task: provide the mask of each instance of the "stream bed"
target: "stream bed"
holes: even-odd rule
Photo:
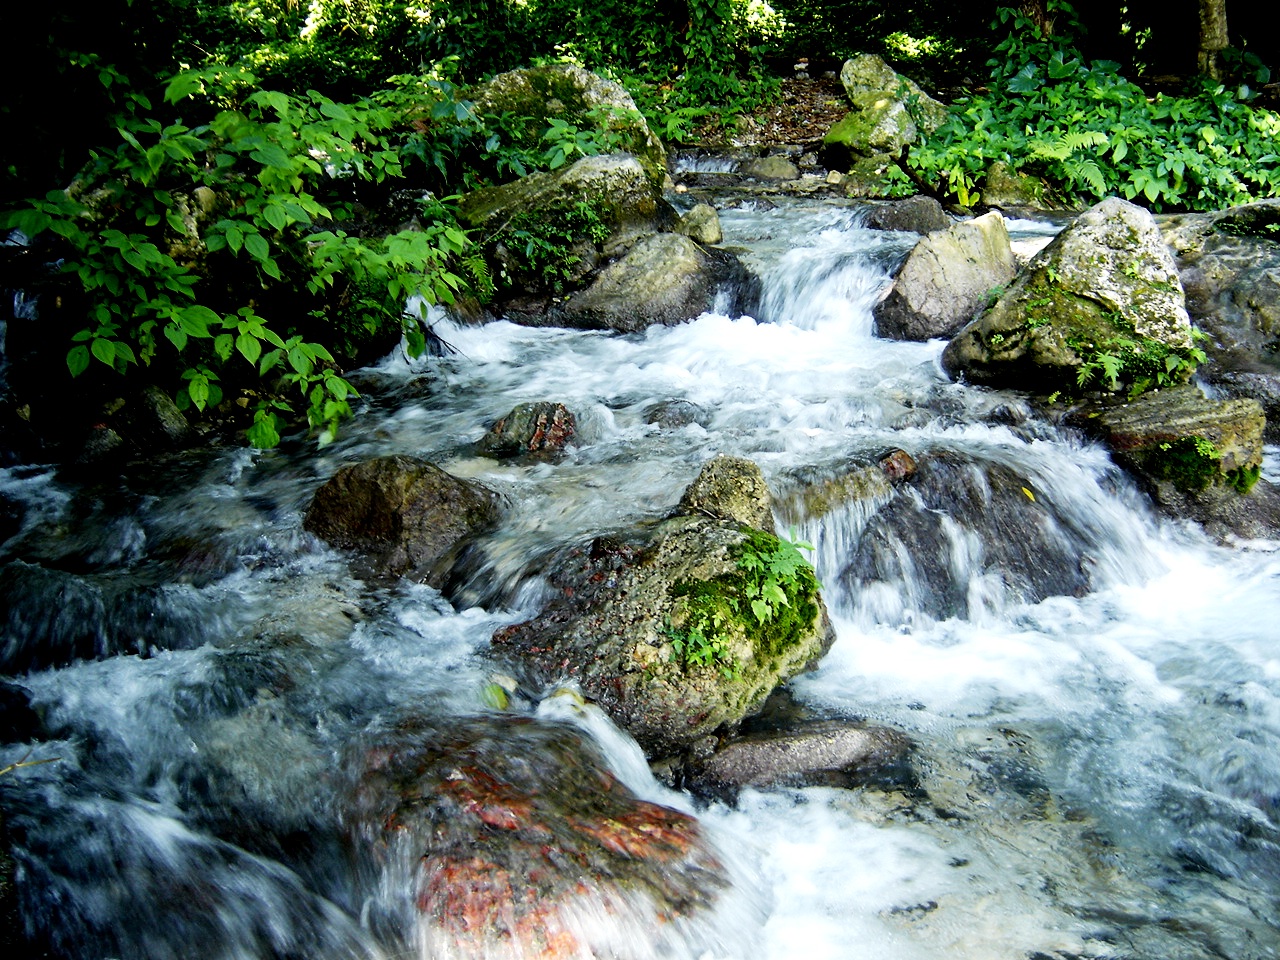
[[[0,493],[22,519],[0,554],[6,735],[0,765],[56,758],[0,777],[0,806],[17,869],[20,921],[32,955],[90,960],[549,957],[697,960],[1125,959],[1280,958],[1280,554],[1271,542],[1215,546],[1197,528],[1159,518],[1102,449],[1040,417],[1021,396],[951,384],[938,366],[942,344],[877,340],[870,310],[916,237],[863,229],[854,205],[796,200],[722,210],[725,239],[764,280],[758,318],[715,314],[634,335],[437,322],[452,355],[412,362],[399,353],[356,375],[365,400],[336,443],[321,450],[299,437],[270,452],[226,449],[163,458],[118,480],[74,484],[43,466],[0,470]],[[721,453],[759,463],[776,497],[779,528],[808,543],[838,637],[819,667],[789,684],[790,698],[814,716],[867,720],[903,731],[914,742],[915,783],[909,788],[744,790],[735,803],[699,801],[654,779],[635,745],[589,703],[543,690],[495,706],[491,634],[536,614],[548,590],[538,560],[557,548],[667,514],[705,461]],[[537,733],[572,728],[632,794],[697,821],[727,882],[679,878],[704,908],[655,925],[626,903],[591,897],[591,875],[568,939],[530,952],[513,939],[490,938],[470,951],[424,927],[423,889],[412,854],[360,838],[347,797],[360,772],[407,729],[486,742],[511,729],[511,749],[553,779],[564,755]],[[412,454],[495,489],[507,503],[503,520],[444,594],[421,584],[372,585],[351,577],[346,558],[302,531],[301,518],[315,489],[343,464],[392,453]],[[919,539],[889,536],[879,500],[861,498],[810,517],[787,494],[892,447],[951,465],[965,490],[1016,478],[1014,494],[1045,511],[1044,538],[1080,575],[1061,590],[1033,590],[993,568],[1011,547],[983,510],[904,493]],[[494,461],[473,451],[488,425],[521,401],[564,402],[578,417],[577,441],[558,462]],[[1027,240],[1046,234],[1037,224],[1014,224]]]

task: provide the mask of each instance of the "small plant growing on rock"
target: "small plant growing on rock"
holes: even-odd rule
[[[751,531],[734,552],[738,573],[712,579],[677,585],[676,596],[686,599],[687,613],[683,627],[668,625],[667,634],[680,661],[695,666],[717,666],[726,677],[737,676],[737,667],[729,650],[731,630],[736,626],[751,637],[762,654],[779,654],[816,615],[815,600],[819,586],[812,566],[799,551],[814,549],[809,543],[776,537],[760,531]]]

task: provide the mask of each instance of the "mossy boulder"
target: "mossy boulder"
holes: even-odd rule
[[[719,244],[723,239],[723,231],[716,208],[707,203],[698,203],[680,216],[674,231],[688,237],[700,244]]]
[[[500,510],[497,495],[481,484],[454,477],[427,461],[401,454],[344,466],[318,490],[306,512],[303,528],[337,548],[354,551],[353,569],[358,575],[370,577],[404,577],[441,586],[453,555],[466,540],[496,523]]]
[[[806,567],[775,581],[787,601],[774,606],[774,616],[762,619],[753,612],[752,601],[760,599],[759,581],[750,564],[787,548],[774,536],[706,511],[695,514],[678,513],[631,540],[599,538],[557,560],[550,578],[555,595],[537,618],[499,631],[493,639],[495,653],[519,660],[539,683],[572,680],[638,741],[650,759],[678,756],[709,736],[733,731],[782,682],[811,665],[827,651],[835,637],[812,570]]]
[[[900,76],[876,55],[862,55],[845,62],[841,71],[841,80],[852,107],[849,113],[828,132],[823,141],[823,162],[832,169],[851,170],[863,159],[895,157],[919,139],[921,132],[932,132],[946,119],[947,108],[928,95],[912,81]]]
[[[1003,161],[997,161],[989,167],[980,184],[980,199],[985,206],[993,208],[1040,208],[1043,203],[1045,188],[1044,182],[1032,175],[1019,172]]]
[[[616,255],[642,237],[654,233],[660,226],[659,194],[646,177],[643,167],[635,157],[627,154],[583,157],[571,165],[552,171],[535,173],[512,183],[483,188],[466,195],[459,201],[459,213],[467,224],[493,236],[522,214],[532,220],[562,218],[584,204],[608,232],[597,245],[606,256]]]
[[[993,290],[1011,281],[1016,274],[1017,268],[1003,217],[996,211],[974,219],[961,222],[923,238],[911,251],[900,270],[890,291],[873,309],[877,336],[893,339],[922,341],[938,337],[950,337],[968,322]]]
[[[585,130],[595,130],[600,140],[614,143],[616,151],[629,153],[637,158],[652,186],[660,191],[667,176],[667,159],[665,150],[624,88],[591,72],[570,64],[555,64],[520,69],[499,75],[473,89],[470,95],[478,113],[525,118],[523,147],[543,150],[547,143],[540,138],[553,118]]]
[[[1192,329],[1177,268],[1149,211],[1117,198],[1108,198],[1081,215],[1029,262],[1003,294],[958,333],[943,352],[943,366],[951,376],[972,382],[1048,393],[1076,388],[1085,365],[1098,366],[1102,356],[1123,360],[1115,386],[1131,385],[1145,375],[1157,380],[1169,353],[1190,350]]]

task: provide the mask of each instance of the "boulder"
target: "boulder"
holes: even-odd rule
[[[537,618],[499,631],[493,637],[494,653],[520,662],[535,682],[548,683],[572,679],[636,740],[650,758],[678,757],[709,736],[732,732],[782,682],[816,662],[829,648],[835,637],[811,569],[802,564],[766,582],[759,564],[799,558],[794,549],[767,533],[722,516],[740,516],[736,492],[725,503],[715,496],[695,498],[713,515],[678,513],[628,542],[603,537],[558,559],[551,567],[552,598]],[[719,482],[709,479],[702,488],[718,488]],[[761,516],[759,508],[750,508],[749,516]]]
[[[519,404],[495,424],[478,444],[478,452],[483,455],[502,458],[525,454],[543,456],[559,454],[576,434],[576,417],[562,403],[544,402]]]
[[[597,246],[607,256],[617,255],[640,238],[656,231],[660,225],[659,194],[647,178],[645,171],[638,159],[628,153],[584,157],[568,166],[546,172],[538,172],[508,184],[482,188],[466,195],[459,201],[459,213],[467,224],[481,229],[492,238],[521,213],[535,219],[564,217],[581,205],[586,205],[608,234]],[[510,266],[514,271],[521,259],[516,256]],[[508,265],[500,260],[499,269]]]
[[[469,95],[478,113],[526,118],[524,141],[518,141],[518,145],[541,151],[547,145],[541,137],[553,119],[596,132],[601,140],[615,144],[615,150],[629,153],[636,157],[654,189],[661,190],[667,175],[667,158],[662,143],[650,128],[629,93],[620,85],[571,64],[553,64],[519,69],[499,75],[473,89]]]
[[[954,224],[946,230],[933,233],[921,240],[910,252],[887,295],[874,308],[877,335],[891,339],[920,341],[953,335],[971,319],[976,310],[985,304],[990,293],[1011,281],[1018,271],[1003,218],[997,211],[973,219]]]
[[[688,237],[699,244],[719,244],[723,238],[723,234],[717,211],[709,203],[699,203],[681,216],[676,226],[676,232]]]
[[[550,323],[584,329],[609,329],[621,332],[635,332],[655,324],[672,325],[691,319],[712,308],[722,286],[744,283],[745,272],[735,255],[727,251],[704,249],[688,237],[674,233],[660,233],[640,241],[624,257],[604,268],[587,288],[571,295],[546,318]]]
[[[1280,200],[1263,200],[1222,211],[1172,217],[1163,222],[1164,236],[1176,259],[1187,298],[1187,307],[1199,326],[1212,336],[1205,349],[1211,361],[1207,368],[1210,376],[1227,371],[1280,375]]]
[[[900,76],[876,55],[862,55],[846,62],[841,69],[841,79],[853,109],[824,136],[822,153],[825,165],[833,169],[852,169],[859,159],[895,157],[919,139],[920,131],[932,132],[946,120],[947,108],[926,94],[913,82]]]
[[[844,464],[833,470],[827,470],[816,476],[793,477],[794,487],[778,498],[780,511],[785,518],[794,518],[796,522],[825,516],[835,510],[852,503],[869,503],[876,500],[886,501],[892,496],[894,487],[914,477],[919,467],[911,454],[901,449],[892,449],[881,454],[874,463],[856,463]]]
[[[1045,184],[1035,176],[1018,172],[1003,161],[998,161],[990,165],[979,185],[981,202],[987,207],[1003,209],[1014,208],[1040,208],[1043,204]]]
[[[1256,479],[1262,460],[1262,442],[1266,419],[1258,401],[1243,399],[1222,401],[1205,398],[1196,387],[1186,386],[1148,393],[1126,404],[1093,408],[1084,416],[1076,414],[1076,422],[1087,422],[1100,435],[1120,463],[1150,481],[1167,481],[1184,491],[1198,491],[1213,485],[1243,486],[1249,477]]]
[[[677,508],[677,514],[706,516],[761,530],[771,534],[776,534],[769,489],[757,465],[749,459],[720,455],[707,462],[693,482],[685,489]]]
[[[872,229],[927,234],[950,227],[953,222],[935,198],[918,195],[908,198],[885,202],[869,207],[865,216],[864,225]]]
[[[708,411],[700,405],[686,399],[671,399],[655,403],[645,411],[645,422],[666,429],[678,429],[693,424],[706,425],[710,419]]]
[[[663,956],[664,937],[678,937],[679,920],[712,911],[730,881],[696,820],[688,814],[637,798],[610,773],[608,763],[591,742],[571,726],[496,715],[435,721],[409,717],[369,736],[344,766],[357,772],[344,822],[349,824],[352,855],[364,869],[357,872],[367,886],[359,892],[372,926],[405,931],[417,954],[435,957],[523,957],[556,960],[601,956]],[[639,953],[617,950],[620,929],[629,937],[652,938]],[[583,918],[608,917],[608,924],[583,922]]]
[[[740,176],[763,180],[797,180],[800,175],[799,169],[793,161],[784,156],[766,156],[742,161],[738,166],[737,172]]]
[[[480,484],[453,477],[427,461],[403,455],[393,455],[344,466],[318,490],[306,511],[302,527],[336,548],[355,551],[352,567],[358,575],[374,577],[405,577],[439,586],[447,570],[448,562],[464,541],[493,525],[499,516],[498,496]]]
[[[1156,376],[1155,366],[1163,373],[1165,356],[1191,347],[1191,326],[1177,269],[1149,211],[1117,198],[1108,198],[1081,215],[1031,260],[1000,297],[958,333],[943,352],[943,366],[953,378],[1044,393],[1077,387],[1082,366],[1097,364],[1099,355],[1115,356],[1123,361],[1116,386],[1132,384],[1143,375]]]
[[[933,132],[946,120],[948,112],[947,107],[926,93],[913,81],[898,74],[881,58],[872,54],[863,54],[846,61],[842,66],[840,79],[847,95],[852,102],[858,102],[858,98],[870,94],[889,93],[912,102],[912,108],[921,118],[921,128],[927,133]]]
[[[910,780],[910,741],[902,734],[891,729],[848,721],[829,720],[807,722],[785,730],[749,734],[729,740],[688,777],[685,784],[696,792],[732,798],[742,788],[798,787],[813,786],[855,787],[878,783],[898,784]]]

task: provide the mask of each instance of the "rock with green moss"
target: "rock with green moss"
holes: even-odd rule
[[[946,107],[922,91],[914,82],[900,76],[877,55],[863,55],[845,62],[841,72],[841,80],[852,107],[849,113],[828,132],[823,141],[823,161],[830,169],[853,170],[861,161],[893,158],[917,141],[921,134],[934,131],[946,119]],[[861,193],[873,197],[876,193]]]
[[[898,74],[881,58],[872,54],[863,54],[846,61],[841,68],[840,79],[849,99],[856,103],[859,97],[869,94],[889,93],[909,104],[913,113],[919,117],[919,126],[927,133],[937,129],[947,118],[947,107],[926,93],[913,81]]]
[[[765,487],[760,476],[741,503],[734,492],[724,504],[715,491],[726,486],[720,479],[707,479],[689,499],[694,513],[679,512],[633,540],[600,538],[558,560],[550,577],[555,596],[537,618],[499,631],[493,638],[495,653],[521,660],[538,681],[574,680],[638,741],[650,759],[680,755],[708,737],[733,731],[781,682],[812,665],[827,651],[835,637],[813,573],[790,544],[732,518],[762,516],[759,507],[745,508]],[[712,470],[723,474],[726,464],[713,462]]]
[[[1101,435],[1119,462],[1150,480],[1170,482],[1184,491],[1202,490],[1216,484],[1241,488],[1253,484],[1261,465],[1265,418],[1260,404],[1249,399],[1210,400],[1192,385],[1152,392],[1125,404],[1096,408],[1076,417],[1077,421],[1088,420]]]
[[[719,244],[723,239],[723,231],[716,209],[708,203],[698,203],[679,218],[675,231],[701,244]]]
[[[606,256],[616,255],[659,228],[661,220],[658,193],[647,178],[639,161],[630,154],[615,154],[585,157],[568,166],[552,171],[534,173],[515,182],[481,189],[466,195],[459,202],[459,213],[467,224],[480,229],[488,237],[493,237],[522,216],[531,221],[563,219],[586,207],[591,211],[591,218],[603,226],[606,235],[596,244]]]
[[[1048,393],[1075,389],[1082,383],[1115,388],[1139,384],[1145,378],[1152,387],[1191,373],[1192,329],[1177,268],[1149,211],[1117,198],[1109,198],[1082,214],[1034,257],[994,302],[956,335],[943,353],[943,366],[951,376],[979,383]]]
[[[519,144],[529,149],[543,149],[547,144],[541,139],[551,120],[559,120],[585,131],[593,131],[601,144],[637,157],[654,189],[661,189],[667,177],[667,158],[662,143],[649,127],[630,95],[619,85],[571,64],[553,64],[519,69],[499,75],[473,89],[469,94],[478,113],[523,118],[525,141]]]
[[[950,337],[968,322],[994,289],[1001,288],[1015,277],[1017,269],[1003,217],[996,211],[928,235],[913,248],[900,270],[890,291],[873,309],[877,336],[893,339],[922,341],[938,337]]]
[[[981,202],[988,207],[1004,209],[1011,208],[1042,208],[1045,189],[1043,181],[1032,175],[1019,172],[1003,161],[997,161],[990,166],[980,184]]]

